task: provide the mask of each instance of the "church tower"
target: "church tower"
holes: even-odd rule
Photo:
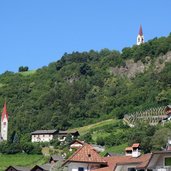
[[[144,38],[142,28],[141,24],[140,26],[139,33],[137,37],[137,45],[139,45],[143,43],[144,43]]]
[[[7,110],[6,103],[5,101],[4,105],[1,118],[1,135],[3,140],[7,140],[8,130],[8,115]]]

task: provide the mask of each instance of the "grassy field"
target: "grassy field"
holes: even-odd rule
[[[123,145],[114,146],[106,149],[105,152],[106,153],[107,152],[111,152],[115,153],[124,154],[124,151],[127,146],[128,148],[128,144],[121,144]]]
[[[11,165],[16,166],[22,166],[31,167],[35,165],[36,164],[43,164],[48,160],[41,155],[30,155],[22,154],[8,155],[0,154],[0,171],[4,171],[5,169],[6,168]]]
[[[37,71],[35,70],[28,70],[30,71],[21,72],[17,72],[20,74],[24,76],[28,76],[33,74]]]
[[[117,121],[113,119],[109,119],[107,120],[106,120],[93,124],[88,125],[83,127],[75,128],[74,129],[74,130],[78,130],[80,134],[81,135],[82,135],[90,131],[91,129],[103,127],[103,126],[113,124]]]

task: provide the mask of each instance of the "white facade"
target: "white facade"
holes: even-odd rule
[[[137,38],[137,45],[139,45],[143,43],[144,43],[144,36],[142,35],[138,35]]]
[[[132,152],[132,157],[137,157],[141,155],[141,153],[139,149],[137,147],[134,151],[134,148]]]
[[[32,142],[50,142],[53,138],[53,134],[36,134],[38,135],[35,134],[33,135],[32,136]]]
[[[90,171],[94,169],[100,168],[100,165],[96,164],[86,163],[76,163],[72,162],[68,164],[68,171]]]
[[[1,117],[1,135],[3,139],[3,140],[7,140],[8,130],[8,120],[6,116],[6,114],[3,119]]]

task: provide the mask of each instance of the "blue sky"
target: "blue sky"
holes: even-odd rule
[[[170,10],[171,4],[171,0],[48,0],[0,0],[0,69],[0,73],[7,71],[17,72],[20,65],[21,66],[28,66],[30,70],[40,68],[60,59],[65,52],[70,53],[74,51],[88,51],[92,49],[97,50],[105,48],[112,50],[122,50],[122,48],[134,45],[136,42],[136,38],[139,29],[139,25],[142,24],[144,35],[146,41],[155,37],[166,36],[171,32],[171,14]]]

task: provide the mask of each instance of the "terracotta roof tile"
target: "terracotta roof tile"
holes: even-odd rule
[[[120,156],[108,157],[104,157],[104,160],[107,161],[108,166],[106,167],[101,168],[93,170],[94,171],[113,171],[116,167],[118,165],[122,165],[129,164],[133,163],[137,165],[136,167],[138,168],[142,168],[146,167],[151,157],[151,153],[147,154],[145,154],[140,156],[140,157],[135,158],[130,156]]]
[[[69,162],[76,162],[97,163],[106,164],[106,161],[95,151],[91,145],[85,143],[82,147],[77,150],[74,154],[65,161],[63,165],[64,165]]]

